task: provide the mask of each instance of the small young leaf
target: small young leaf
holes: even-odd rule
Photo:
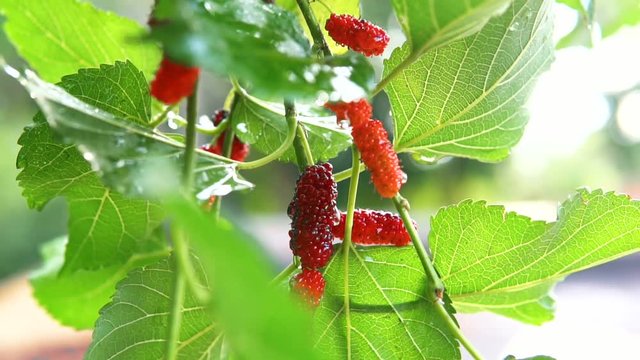
[[[104,183],[119,192],[135,196],[145,196],[153,198],[159,195],[178,191],[179,187],[184,153],[184,144],[169,138],[141,125],[133,123],[105,110],[111,108],[97,101],[87,103],[60,87],[44,82],[30,71],[20,81],[34,97],[52,127],[68,141],[78,145],[84,156],[96,168]],[[253,186],[238,176],[233,165],[226,159],[198,150],[195,172],[195,189],[199,198],[206,199],[214,195],[225,195],[234,190],[246,189]],[[108,84],[102,84],[98,79],[110,80],[106,75],[102,78],[84,77],[85,73],[81,72],[77,75],[71,76],[76,82],[66,77],[62,81],[71,82],[72,89],[79,92],[77,96],[86,100],[92,91],[101,94],[109,93]],[[128,92],[148,94],[148,86],[134,86],[125,90]],[[110,81],[119,81],[124,84],[125,73],[121,73],[119,78]],[[105,85],[107,92],[94,90]],[[100,69],[106,74],[104,69],[109,67],[104,66]],[[119,100],[110,97],[108,101]]]
[[[161,1],[157,16],[171,21],[153,27],[152,36],[163,43],[165,51],[174,59],[190,64],[199,66],[220,74],[231,74],[249,86],[253,94],[270,98],[314,98],[323,93],[328,95],[335,101],[342,99],[349,101],[363,97],[374,87],[374,70],[363,56],[356,54],[318,59],[311,56],[310,46],[295,16],[274,5],[265,4],[262,0],[227,1],[223,0],[187,1],[182,0],[168,5]]]
[[[432,302],[425,297],[426,287],[426,276],[413,247],[359,247],[349,251],[349,319],[345,316],[344,256],[342,247],[338,248],[324,271],[326,282],[325,294],[320,306],[315,313],[314,329],[316,337],[316,347],[328,358],[343,359],[350,353],[354,359],[423,359],[428,358],[459,359],[460,355],[458,343],[437,313]]]
[[[84,270],[78,270],[70,274],[58,274],[64,263],[65,246],[67,242],[66,238],[59,238],[46,243],[41,250],[44,262],[41,268],[35,271],[31,276],[31,284],[33,288],[33,295],[38,302],[48,313],[62,324],[78,329],[92,329],[97,319],[100,309],[109,302],[115,290],[117,284],[131,269],[148,264],[168,255],[168,251],[160,249],[156,252],[151,252],[135,254],[124,264],[111,266],[92,271]]]
[[[433,250],[433,259],[457,310],[492,311],[524,322],[539,324],[552,318],[553,303],[547,293],[557,281],[571,274],[618,258],[640,250],[640,202],[631,200],[626,196],[594,191],[581,190],[561,206],[556,223],[545,223],[509,212],[500,206],[488,206],[483,202],[466,201],[440,210],[432,220],[432,227],[429,239]]]
[[[536,76],[547,68],[552,58],[553,46],[551,39],[552,22],[550,17],[548,0],[516,0],[503,15],[491,19],[479,33],[428,52],[392,80],[387,89],[394,118],[394,143],[397,151],[414,153],[416,157],[426,161],[432,161],[445,156],[458,156],[493,162],[503,160],[521,137],[528,116],[523,108]],[[385,65],[386,75],[410,54],[410,48],[406,45],[395,51]]]
[[[134,41],[145,34],[145,29],[133,21],[95,8],[88,2],[73,0],[3,0],[0,4],[0,12],[8,18],[4,28],[9,38],[23,58],[36,70],[42,78],[50,82],[57,82],[65,75],[74,73],[81,68],[96,68],[103,64],[110,64],[118,60],[131,60],[147,77],[151,79],[160,61],[160,52],[157,44]]]
[[[414,54],[419,55],[427,51],[478,32],[487,22],[491,17],[501,14],[508,7],[512,0],[482,0],[460,1],[434,0],[417,0],[412,1],[398,0],[392,0],[395,12]]]
[[[94,269],[99,267],[126,263],[133,254],[156,250],[163,243],[149,237],[150,232],[159,225],[163,217],[160,207],[155,203],[138,199],[130,199],[103,186],[95,172],[74,145],[63,144],[55,137],[42,114],[37,113],[33,126],[26,128],[18,143],[22,146],[17,159],[17,167],[22,170],[18,176],[18,180],[31,207],[41,208],[49,201],[58,196],[65,196],[69,204],[69,241],[63,273],[82,269]],[[60,87],[69,92],[66,96],[76,95],[97,108],[111,111],[132,122],[146,124],[149,120],[149,93],[139,90],[147,87],[144,77],[131,63],[118,62],[114,65],[103,66],[99,69],[82,70],[77,74],[64,77]]]
[[[281,145],[287,136],[287,126],[282,105],[262,101],[244,93],[238,100],[232,118],[234,124],[236,136],[244,142],[251,144],[255,148],[266,154],[271,153]],[[326,161],[335,157],[351,145],[351,137],[349,131],[342,129],[337,125],[335,116],[327,117],[316,117],[299,114],[297,118],[308,132],[309,144],[316,161]],[[281,161],[296,162],[296,157],[292,147],[280,158]]]
[[[174,270],[174,263],[172,259],[163,259],[156,263],[133,270],[117,286],[116,292],[111,303],[102,309],[93,334],[93,340],[85,356],[87,360],[120,359],[164,359],[168,328]],[[194,296],[187,290],[182,310],[182,322],[177,353],[179,359],[221,359],[223,339],[216,324],[202,305],[198,304]],[[199,265],[197,258],[193,258],[194,264]],[[199,271],[200,279],[204,280],[203,274]]]

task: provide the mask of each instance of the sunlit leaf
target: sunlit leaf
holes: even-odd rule
[[[539,324],[552,318],[553,302],[547,293],[555,283],[568,275],[618,258],[640,250],[640,203],[625,196],[595,191],[581,190],[559,207],[558,221],[551,223],[533,221],[527,217],[508,212],[501,206],[488,206],[483,202],[466,201],[443,209],[432,219],[432,230],[429,238],[433,253],[434,262],[457,309],[465,311],[492,311],[524,322]]]
[[[553,45],[550,38],[552,26],[548,0],[518,0],[500,16],[491,19],[481,31],[474,35],[438,48],[425,54],[416,62],[399,73],[390,83],[386,89],[390,99],[394,120],[394,144],[397,151],[413,153],[420,160],[433,161],[446,156],[458,156],[493,162],[503,160],[520,138],[527,120],[527,114],[523,106],[538,74],[547,68],[552,59]],[[410,48],[406,45],[394,51],[389,60],[385,62],[385,75],[389,73],[410,54]]]
[[[512,0],[481,0],[459,1],[437,0],[417,0],[413,1],[399,0],[392,0],[396,15],[410,45],[412,53],[418,55],[437,47],[473,34],[481,29],[491,17],[501,14],[510,4]]]
[[[43,79],[52,82],[57,82],[65,75],[74,73],[81,68],[96,68],[103,64],[111,64],[118,60],[130,60],[143,72],[147,79],[151,78],[160,60],[160,52],[157,44],[135,41],[146,33],[145,29],[134,21],[121,17],[109,12],[97,9],[88,2],[73,0],[3,0],[0,4],[0,12],[8,18],[4,26],[7,35],[20,54]]]
[[[326,357],[339,359],[346,358],[349,352],[354,359],[425,359],[433,358],[450,359],[460,358],[458,344],[438,314],[432,301],[426,298],[426,276],[413,247],[365,247],[349,250],[349,305],[345,304],[344,248],[340,246],[323,272],[327,283],[322,303],[315,313],[314,324],[316,346]],[[347,318],[346,305],[350,308]]]

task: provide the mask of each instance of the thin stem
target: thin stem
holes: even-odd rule
[[[423,266],[423,267],[427,274],[433,291],[430,295],[436,301],[440,301],[442,298],[444,287],[443,283],[436,271],[427,252],[422,243],[410,217],[408,210],[408,201],[399,194],[397,194],[392,200],[397,210],[401,217]]]
[[[165,107],[163,111],[155,117],[149,125],[150,128],[155,128],[159,126],[161,124],[167,119],[167,115],[174,109],[175,109],[176,105],[170,105]]]
[[[310,7],[309,0],[297,0],[298,6],[299,7],[311,34],[314,44],[314,48],[318,50],[318,55],[328,57],[332,55],[320,27],[318,22],[311,8]]]
[[[445,308],[443,303],[437,301],[436,308],[441,318],[444,319],[447,326],[454,336],[464,347],[475,360],[482,360],[483,358],[481,354],[477,350],[464,335],[453,319],[451,317]]]
[[[174,283],[171,309],[169,316],[168,337],[166,345],[166,359],[173,360],[177,358],[177,345],[180,333],[182,317],[182,311],[185,293],[185,272],[181,269],[190,263],[180,265],[184,260],[184,255],[189,262],[188,246],[185,238],[180,234],[174,237]],[[196,126],[197,108],[197,83],[194,87],[193,94],[187,99],[187,122],[184,161],[182,177],[182,186],[185,193],[190,194],[194,177],[193,172],[195,165]]]
[[[296,124],[295,131],[295,135],[293,141],[294,152],[295,152],[297,162],[300,172],[303,172],[308,166],[312,166],[314,163],[313,158],[304,129],[296,120],[296,112],[294,103],[289,100],[284,100],[285,111],[285,115],[288,120],[293,118]]]
[[[354,213],[358,187],[360,154],[354,145],[352,148],[352,171],[349,189],[347,208],[347,213],[345,223],[345,230],[343,243],[344,269],[344,304],[347,333],[347,359],[351,359],[351,330],[350,307],[349,269],[349,257],[352,246],[352,234]]]
[[[287,136],[281,145],[276,150],[260,159],[249,162],[244,162],[238,163],[237,168],[239,170],[246,170],[258,168],[278,159],[290,148],[296,137],[296,128],[298,124],[295,114],[295,109],[287,109],[286,104],[285,105],[286,113],[285,115],[287,123]]]
[[[195,165],[195,150],[197,133],[196,135],[197,99],[197,83],[192,94],[187,101],[187,121],[185,147],[184,162],[182,177],[182,186],[186,191],[190,191],[193,183],[194,176],[193,172]]]
[[[352,176],[353,170],[353,168],[349,168],[347,169],[342,171],[334,174],[334,178],[336,182],[340,182],[344,180],[348,179]],[[363,172],[366,168],[365,164],[360,163],[359,165],[358,172],[359,173]]]
[[[271,284],[278,284],[291,275],[291,274],[299,269],[299,265],[294,263],[291,263],[276,276],[271,282]]]
[[[312,153],[309,145],[307,136],[306,131],[299,122],[296,130],[297,134],[296,139],[293,143],[300,147],[302,151],[301,151],[304,155],[305,162],[308,167],[314,164],[313,154]]]

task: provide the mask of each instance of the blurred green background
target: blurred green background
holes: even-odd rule
[[[531,119],[524,137],[509,159],[499,164],[487,164],[461,159],[446,160],[436,165],[421,164],[406,156],[402,157],[404,168],[410,178],[403,191],[416,212],[430,213],[441,207],[468,198],[483,199],[493,203],[501,203],[539,200],[561,202],[577,188],[585,186],[623,192],[639,198],[640,139],[640,27],[625,27],[615,35],[597,42],[594,48],[574,47],[558,51],[554,65],[540,80],[529,104]],[[17,173],[15,161],[19,148],[16,142],[36,111],[35,105],[16,81],[0,74],[0,144],[3,155],[0,159],[0,185],[2,189],[0,211],[0,237],[2,244],[0,255],[0,279],[25,270],[38,262],[38,245],[64,233],[66,225],[66,207],[63,199],[58,199],[49,204],[40,212],[28,208],[15,179]],[[251,193],[235,194],[224,200],[224,211],[230,216],[243,213],[248,216],[271,215],[286,216],[285,212],[297,174],[297,168],[289,164],[279,164],[246,173],[246,178],[258,185]],[[363,17],[389,29],[392,40],[391,49],[401,44],[403,39],[387,1],[363,0]],[[207,74],[201,89],[200,113],[211,113],[223,105],[229,86],[224,79]],[[152,1],[96,1],[96,6],[145,22]],[[365,174],[360,183],[358,206],[388,209],[390,203],[381,199],[374,191]],[[571,31],[578,20],[576,13],[563,5],[556,5],[556,41]],[[0,54],[13,67],[25,67],[4,35],[0,30]],[[375,99],[375,116],[390,125],[389,104],[383,94]],[[332,162],[338,171],[349,167],[350,158],[347,152]],[[373,62],[380,73],[383,58],[374,58]],[[602,2],[605,11],[615,7],[615,2]],[[347,196],[340,196],[339,205],[344,208]],[[342,183],[339,190],[344,195],[348,184]]]

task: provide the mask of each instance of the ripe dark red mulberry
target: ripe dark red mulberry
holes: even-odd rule
[[[358,19],[350,15],[345,14],[341,15],[332,14],[327,21],[325,27],[332,39],[341,45],[346,46],[353,50],[361,53],[367,56],[380,55],[383,53],[389,41],[389,37],[383,29],[365,20]]]
[[[358,101],[346,103],[345,102],[333,103],[326,103],[324,107],[336,113],[337,121],[349,120],[352,126],[356,126],[369,120],[372,116],[372,107],[366,99],[362,99]]]
[[[249,145],[242,142],[241,140],[234,136],[230,159],[238,161],[244,161],[249,153]],[[203,145],[201,149],[217,155],[222,155],[224,147],[224,143],[226,136],[226,131],[224,131],[218,138],[215,145],[211,144]],[[213,118],[214,125],[219,125],[228,115],[228,111],[224,110],[219,110],[214,113]]]
[[[168,105],[172,105],[178,103],[182,98],[190,96],[192,94],[200,72],[199,68],[182,65],[174,62],[165,56],[156,74],[154,79],[151,83],[151,95],[157,99]]]
[[[395,196],[406,181],[406,174],[402,171],[398,157],[390,141],[389,141],[387,132],[379,120],[371,120],[352,127],[352,136],[355,144],[361,153],[362,160],[371,174],[371,178],[374,185],[379,194],[385,198],[390,198]]]
[[[336,206],[337,188],[332,172],[333,168],[330,163],[326,163],[307,167],[298,180],[294,195],[288,209],[288,215],[292,219],[290,235],[290,247],[294,254],[300,257],[302,267],[315,269],[323,267],[328,262],[333,250],[333,234],[331,229],[339,222],[339,213]]]
[[[302,269],[304,270],[293,278],[293,290],[298,294],[310,305],[315,307],[315,306],[319,305],[323,295],[325,286],[325,280],[319,271],[311,269]]]
[[[388,212],[363,209],[355,209],[354,216],[352,234],[352,242],[356,244],[367,245],[384,245],[405,246],[411,244],[411,239],[403,223],[401,217]],[[333,233],[336,238],[343,239],[345,230],[346,213],[342,213],[340,224],[333,228]],[[414,228],[416,227],[414,222]]]

